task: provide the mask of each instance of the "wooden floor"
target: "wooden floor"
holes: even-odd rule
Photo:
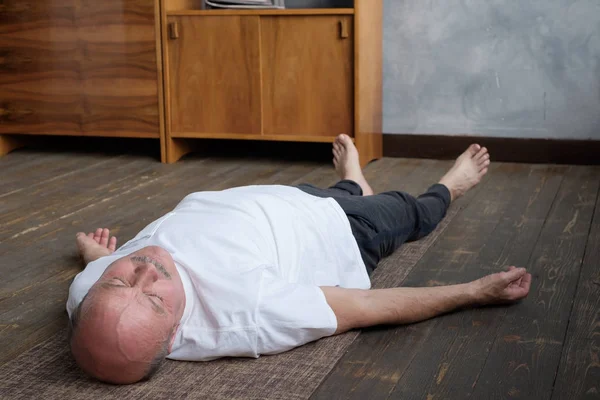
[[[507,398],[536,399],[598,398],[600,394],[600,240],[599,167],[510,164],[496,163],[482,184],[457,203],[461,209],[444,232],[407,277],[405,286],[428,286],[468,281],[511,265],[526,266],[534,276],[530,296],[518,305],[461,311],[415,325],[365,330],[313,394],[312,398],[401,399]],[[247,156],[191,156],[174,165],[161,165],[154,156],[30,150],[19,150],[0,159],[0,366],[67,326],[64,306],[70,281],[81,267],[76,255],[75,233],[106,225],[124,243],[148,223],[172,208],[184,195],[192,191],[217,190],[248,184],[294,184],[306,182],[324,186],[333,183],[336,177],[326,158],[308,161],[301,157],[259,158]],[[416,195],[441,176],[450,165],[449,161],[388,159],[370,163],[365,172],[375,190],[403,189]]]

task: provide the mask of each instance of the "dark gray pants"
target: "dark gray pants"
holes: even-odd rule
[[[451,201],[450,193],[447,187],[440,184],[436,184],[430,187],[427,192],[416,198],[406,193],[398,191],[385,192],[371,196],[362,196],[362,189],[356,182],[349,180],[343,180],[328,189],[321,189],[308,184],[302,184],[296,187],[309,194],[324,198],[333,198],[342,208],[350,221],[350,225],[369,275],[373,272],[381,259],[390,255],[404,243],[422,238],[431,232],[444,217]]]

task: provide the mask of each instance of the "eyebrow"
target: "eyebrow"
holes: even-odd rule
[[[163,307],[160,306],[150,299],[149,296],[145,295],[145,296],[151,304],[154,311],[160,314],[166,314],[166,312]],[[104,282],[100,285],[104,288],[110,289],[111,288],[119,288],[130,289],[130,287],[128,286],[123,285],[119,285],[108,282]],[[113,278],[111,279],[115,279],[117,278]]]

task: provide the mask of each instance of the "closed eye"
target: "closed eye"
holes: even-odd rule
[[[116,284],[120,286],[129,286],[123,279],[115,277],[114,279],[113,277],[111,284]]]

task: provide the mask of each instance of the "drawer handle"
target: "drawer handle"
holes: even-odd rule
[[[173,23],[169,23],[168,27],[169,33],[169,37],[174,40],[179,38],[179,34],[178,23],[176,22],[171,22]]]

